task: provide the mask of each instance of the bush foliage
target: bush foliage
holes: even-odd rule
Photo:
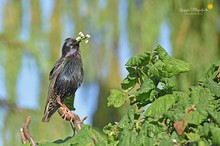
[[[130,58],[125,65],[128,72],[127,76],[121,83],[121,90],[111,89],[107,105],[117,108],[125,104],[130,103],[126,113],[119,122],[110,123],[103,128],[104,134],[85,124],[82,129],[73,137],[69,137],[64,140],[58,140],[52,143],[40,143],[41,146],[66,145],[88,146],[92,145],[105,146],[103,145],[112,146],[150,146],[159,145],[163,146],[184,145],[197,145],[201,146],[216,145],[220,145],[220,105],[220,85],[219,87],[220,73],[219,62],[211,66],[209,70],[204,75],[199,82],[198,86],[189,87],[189,92],[183,92],[178,90],[176,84],[176,75],[190,70],[191,66],[187,63],[169,56],[161,46],[159,46],[152,52],[145,52],[139,55]]]

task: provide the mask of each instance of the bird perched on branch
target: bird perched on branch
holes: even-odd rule
[[[43,122],[49,122],[51,116],[56,112],[58,108],[62,107],[65,111],[63,115],[64,119],[68,116],[73,116],[73,114],[67,107],[64,103],[64,100],[68,97],[73,96],[74,98],[74,95],[77,89],[81,84],[83,80],[84,75],[83,66],[80,53],[79,46],[80,42],[90,37],[87,33],[87,36],[80,32],[78,37],[76,39],[72,38],[67,38],[64,43],[62,47],[62,54],[61,58],[57,61],[52,70],[50,71],[49,78],[50,83],[49,84],[48,95],[44,112],[44,115],[42,119]],[[89,40],[84,41],[87,43],[88,41]]]

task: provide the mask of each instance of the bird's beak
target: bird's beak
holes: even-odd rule
[[[81,41],[81,37],[77,37],[76,39],[77,43],[80,43]]]

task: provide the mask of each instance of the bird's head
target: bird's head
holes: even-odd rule
[[[89,40],[90,36],[89,34],[84,35],[82,32],[79,32],[79,36],[75,39],[73,38],[69,38],[65,39],[65,43],[63,44],[62,51],[62,57],[67,57],[76,55],[76,56],[80,57],[79,50],[79,43],[84,40],[85,40],[85,43],[88,43],[88,38]]]
[[[66,57],[71,56],[79,51],[79,43],[82,41],[78,40],[77,40],[73,38],[67,38],[67,40],[66,38],[62,48],[62,57]]]

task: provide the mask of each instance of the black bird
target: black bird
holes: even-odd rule
[[[66,112],[64,113],[71,115],[72,113],[63,102],[67,97],[74,96],[75,93],[77,89],[81,84],[83,80],[84,75],[83,66],[80,53],[79,46],[81,39],[66,38],[65,43],[64,42],[62,49],[62,54],[61,58],[57,61],[52,70],[50,71],[49,78],[50,83],[49,84],[48,95],[46,104],[43,118],[42,119],[43,122],[47,122],[49,121],[51,116],[56,112],[59,107],[63,107],[64,108]]]

